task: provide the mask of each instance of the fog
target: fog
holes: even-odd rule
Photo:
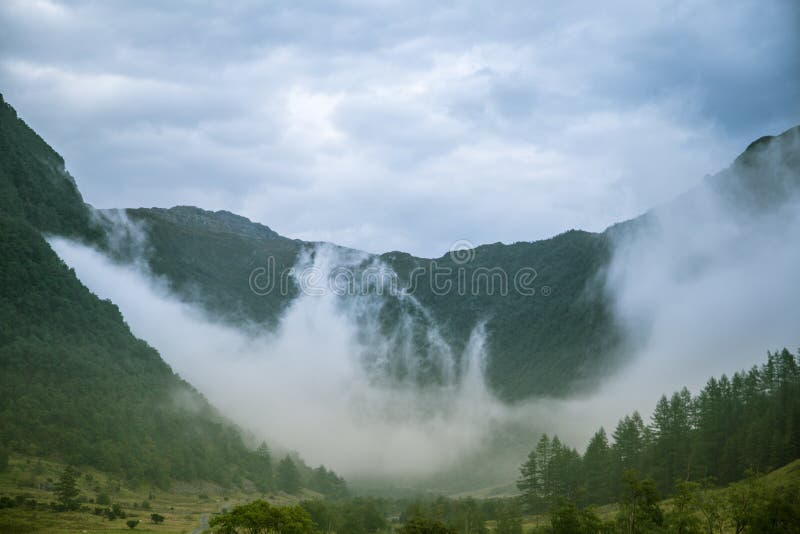
[[[311,464],[325,464],[348,476],[424,477],[457,465],[462,459],[480,454],[498,428],[527,428],[497,471],[512,481],[515,465],[532,446],[535,432],[555,433],[580,450],[599,425],[611,431],[621,417],[637,409],[647,417],[659,396],[687,385],[695,393],[710,376],[732,372],[763,362],[767,350],[800,346],[800,203],[796,196],[784,198],[767,209],[745,209],[708,180],[692,192],[652,211],[644,221],[614,233],[614,252],[603,283],[618,322],[626,335],[627,363],[597,390],[569,400],[537,399],[511,406],[499,402],[484,385],[483,366],[486,358],[484,325],[476,324],[464,354],[455,355],[431,324],[426,337],[441,346],[434,352],[442,369],[453,369],[438,386],[421,389],[410,379],[390,387],[369,376],[365,353],[380,361],[401,345],[381,337],[376,321],[378,302],[368,295],[344,301],[329,291],[317,296],[303,294],[292,302],[277,331],[255,335],[214,321],[198,308],[180,301],[140,260],[125,266],[84,245],[60,238],[50,238],[51,246],[93,292],[118,304],[134,334],[156,347],[171,367],[206,395],[224,414],[277,449],[296,450]],[[298,263],[328,274],[334,267],[361,263],[367,257],[322,245],[302,256]],[[402,357],[413,367],[415,359],[411,352]],[[394,335],[404,336],[402,321]]]
[[[328,465],[347,475],[422,475],[445,467],[479,448],[490,424],[512,415],[488,393],[483,381],[484,337],[482,326],[477,324],[461,360],[465,366],[458,381],[452,380],[440,386],[421,390],[408,384],[389,388],[376,385],[365,373],[361,358],[365,349],[351,315],[342,310],[333,293],[316,296],[305,294],[295,300],[282,320],[278,331],[255,337],[232,327],[215,322],[197,308],[179,301],[141,262],[132,266],[116,263],[96,250],[62,238],[50,238],[50,244],[93,292],[118,304],[134,334],[152,344],[173,369],[204,393],[215,406],[249,431],[278,448],[296,450],[310,463]],[[347,261],[330,246],[316,249],[312,265],[323,271]]]

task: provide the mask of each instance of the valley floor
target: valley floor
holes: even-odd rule
[[[16,501],[13,507],[0,508],[0,534],[21,534],[35,532],[47,534],[143,532],[173,534],[200,534],[207,532],[209,519],[219,513],[238,505],[258,499],[264,499],[275,505],[297,504],[300,500],[319,498],[318,494],[304,489],[300,495],[293,496],[278,492],[265,494],[230,490],[206,483],[191,484],[177,483],[167,492],[142,485],[135,489],[113,477],[89,468],[80,469],[79,487],[85,499],[83,511],[59,512],[49,510],[48,505],[55,500],[53,485],[65,466],[48,460],[14,455],[10,460],[8,467],[0,473],[0,499],[7,498]],[[800,485],[800,459],[761,477],[761,481],[767,489]],[[125,511],[126,517],[110,520],[94,513],[95,508],[106,508],[92,501],[101,495],[107,495]],[[547,513],[523,516],[523,532],[528,533],[547,532],[551,521]],[[612,521],[620,508],[617,504],[593,508],[598,517],[604,521]],[[674,505],[669,498],[659,503],[664,512],[669,512]],[[150,514],[158,514],[164,517],[163,524],[152,524]],[[133,530],[126,525],[129,520],[140,521]],[[493,521],[486,525],[492,533],[496,527]],[[387,532],[395,532],[398,525],[389,525]],[[714,491],[723,494],[729,489],[722,488]]]

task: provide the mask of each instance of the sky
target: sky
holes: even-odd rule
[[[86,200],[98,208],[191,205],[240,213],[290,237],[330,241],[374,252],[402,250],[425,256],[440,256],[455,242],[513,242],[545,238],[574,227],[597,231],[667,200],[723,168],[755,138],[800,124],[800,8],[795,1],[532,2],[357,2],[196,2],[7,0],[0,3],[0,91],[24,119],[64,157]]]

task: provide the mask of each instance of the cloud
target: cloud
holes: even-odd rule
[[[489,394],[483,380],[484,334],[478,325],[463,355],[462,380],[424,391],[408,383],[386,388],[370,379],[362,365],[364,330],[369,334],[371,354],[388,342],[378,332],[376,314],[369,311],[376,303],[367,298],[346,303],[351,312],[344,313],[335,295],[304,296],[293,302],[276,332],[255,335],[214,322],[196,308],[179,301],[161,280],[154,278],[142,264],[120,265],[93,249],[62,238],[50,238],[50,244],[96,295],[113,300],[121,309],[133,333],[154,346],[175,371],[201,390],[215,406],[260,439],[267,439],[273,447],[298,451],[311,463],[328,465],[348,475],[419,477],[446,468],[483,446],[492,424],[510,421],[511,413]],[[310,265],[325,272],[350,261],[330,247],[320,247]],[[440,356],[452,360],[453,356],[445,349]],[[354,312],[362,322],[354,322]],[[417,359],[407,358],[412,366]]]
[[[375,252],[401,248],[436,257],[458,238],[482,242],[528,240],[546,237],[574,226],[596,231],[676,195],[700,177],[724,167],[749,140],[800,122],[800,81],[797,74],[798,10],[792,3],[716,2],[651,6],[633,2],[605,2],[602,7],[574,2],[544,8],[528,2],[505,4],[503,8],[480,2],[404,2],[268,5],[243,1],[214,4],[129,2],[110,4],[88,0],[80,2],[4,2],[0,9],[0,80],[7,100],[64,155],[88,201],[100,207],[159,206],[193,203],[209,209],[227,209],[265,223],[288,236],[330,240]]]
[[[800,307],[800,287],[790,283],[800,271],[800,250],[790,245],[800,242],[800,198],[786,194],[766,209],[729,195],[736,187],[736,167],[709,180],[689,194],[652,212],[634,233],[617,233],[606,285],[618,322],[624,327],[634,356],[629,364],[595,390],[567,399],[532,399],[509,407],[498,401],[486,388],[483,374],[484,332],[479,322],[463,355],[458,355],[440,339],[436,324],[426,323],[426,339],[440,350],[430,351],[444,371],[444,385],[423,390],[412,380],[387,385],[369,372],[390,360],[424,370],[401,319],[389,335],[380,327],[378,302],[368,296],[303,295],[294,301],[276,331],[255,335],[215,322],[196,308],[181,302],[141,264],[117,265],[93,249],[61,238],[50,238],[51,245],[93,292],[118,304],[134,334],[154,345],[169,364],[240,425],[281,448],[296,449],[312,463],[324,463],[352,477],[384,477],[426,487],[449,470],[468,467],[474,486],[509,482],[540,431],[556,434],[580,450],[600,425],[611,431],[622,416],[637,409],[647,418],[658,397],[687,385],[696,393],[710,376],[736,372],[761,362],[766,351],[797,346],[797,311]],[[301,255],[297,267],[311,266],[325,274],[338,266],[359,264],[365,256],[320,245],[312,255]],[[778,152],[764,151],[758,175],[759,191],[769,197],[769,185],[796,183],[797,170],[769,159]],[[118,242],[134,244],[133,251],[147,249],[141,235],[117,214],[107,220],[122,230],[114,234]],[[492,466],[492,474],[475,473],[474,459]]]

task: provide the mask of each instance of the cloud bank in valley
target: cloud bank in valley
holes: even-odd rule
[[[326,464],[347,474],[422,475],[443,468],[480,446],[491,423],[508,418],[508,413],[487,391],[482,380],[483,332],[477,327],[463,355],[467,366],[461,381],[424,392],[410,387],[385,388],[372,385],[361,366],[358,333],[351,319],[339,308],[335,295],[304,296],[294,301],[276,332],[254,337],[236,329],[216,323],[194,307],[180,302],[142,266],[126,266],[114,263],[97,250],[60,238],[52,238],[49,243],[95,293],[118,304],[134,334],[156,347],[173,369],[201,390],[219,409],[251,432],[281,448],[297,450],[310,462]],[[342,258],[330,258],[331,250],[319,249],[314,264],[321,269]]]
[[[635,353],[631,362],[596,391],[571,399],[537,399],[511,406],[503,405],[487,391],[482,372],[484,333],[478,324],[463,357],[467,367],[462,378],[425,392],[407,384],[391,388],[370,381],[362,364],[365,325],[373,331],[369,343],[381,344],[377,323],[370,323],[370,301],[360,301],[349,314],[333,294],[303,296],[292,303],[277,332],[254,336],[214,322],[196,308],[178,301],[145,267],[117,265],[93,249],[57,237],[50,244],[92,290],[118,304],[135,334],[153,344],[174,369],[205,393],[214,404],[248,430],[280,447],[298,450],[312,463],[324,463],[348,475],[424,476],[447,469],[485,446],[497,428],[528,428],[519,437],[530,440],[537,430],[556,434],[580,449],[600,424],[611,430],[619,418],[637,408],[647,415],[660,395],[687,385],[697,390],[710,375],[733,372],[761,362],[766,350],[798,345],[797,327],[800,316],[800,287],[791,282],[800,270],[800,252],[794,244],[800,242],[800,202],[792,198],[768,213],[748,214],[733,209],[710,190],[701,188],[691,202],[677,202],[654,211],[646,228],[618,241],[606,283],[619,320],[627,329]],[[303,259],[323,271],[360,259],[346,258],[325,246]],[[518,459],[511,454],[505,471],[511,473]],[[534,443],[518,443],[520,456]]]

